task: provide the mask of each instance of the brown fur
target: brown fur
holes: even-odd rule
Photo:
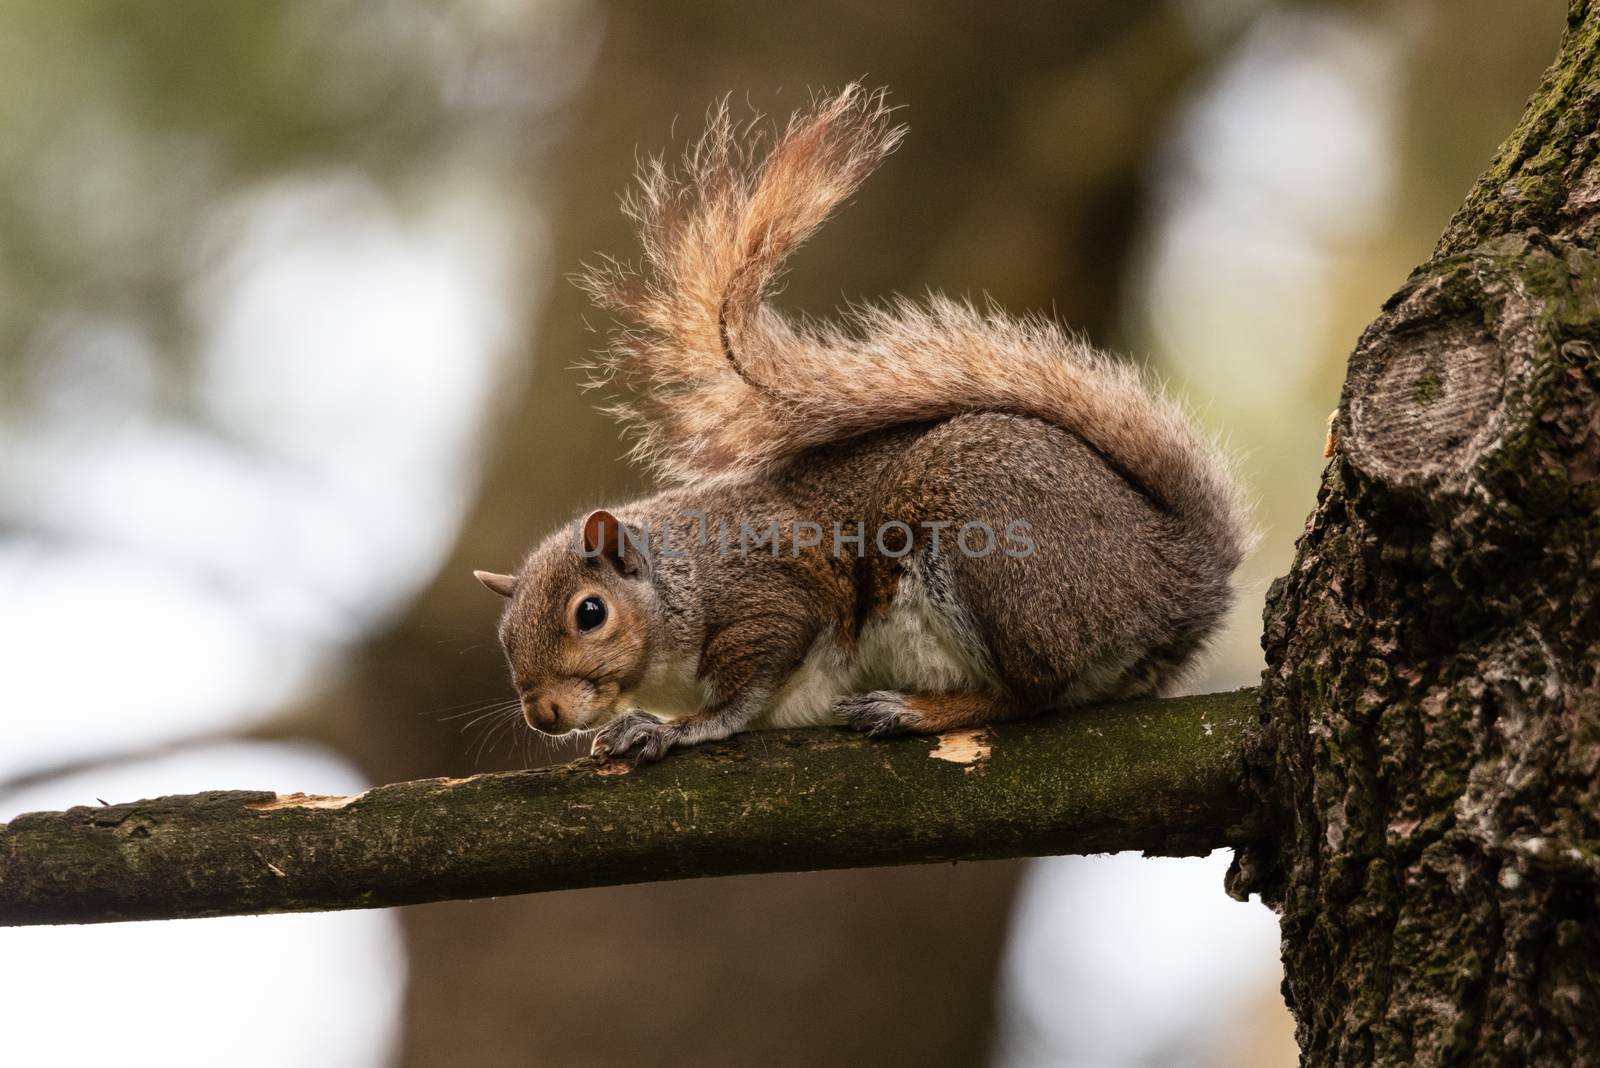
[[[1018,320],[941,298],[852,309],[839,324],[790,321],[767,305],[786,258],[900,141],[881,96],[852,86],[792,119],[769,151],[759,157],[722,105],[678,172],[652,160],[625,208],[638,225],[646,259],[639,269],[612,262],[587,272],[583,284],[626,321],[595,368],[593,381],[626,391],[612,410],[636,437],[636,452],[674,488],[581,522],[582,540],[607,542],[600,558],[583,559],[570,527],[548,537],[515,577],[502,630],[515,684],[537,714],[552,699],[573,713],[558,729],[606,724],[593,743],[597,755],[655,759],[672,747],[724,737],[780,710],[801,668],[872,682],[839,698],[831,717],[874,734],[968,726],[1097,698],[1155,692],[1172,685],[1215,626],[1232,597],[1228,579],[1244,552],[1247,525],[1227,460],[1136,372],[1043,319]],[[909,551],[837,556],[830,546],[743,555],[680,537],[692,512],[729,524],[901,524],[917,527]],[[997,530],[1025,522],[1038,550],[1024,557],[962,553],[927,534],[929,524],[978,522]],[[574,631],[573,608],[590,590],[613,612],[592,634]],[[628,697],[691,705],[668,722],[626,707]],[[648,547],[631,555],[621,530],[648,528]],[[504,593],[503,575],[484,581]]]
[[[949,730],[993,722],[1007,717],[1008,709],[990,694],[924,693],[904,695],[903,702],[914,723],[914,730],[920,733],[938,733]]]
[[[569,545],[553,545],[538,568],[525,568],[515,585],[499,631],[503,647],[514,652],[510,659],[511,675],[530,726],[547,731],[566,731],[592,721],[594,714],[613,713],[619,695],[637,684],[644,672],[656,628],[650,600],[639,587],[602,559],[584,560],[570,544],[571,531],[562,531]],[[579,633],[574,622],[575,605],[588,595],[602,597],[609,611],[605,623],[591,633]],[[540,701],[554,701],[565,714],[553,720],[541,715]]]

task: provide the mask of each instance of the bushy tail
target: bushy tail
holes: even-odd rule
[[[1244,512],[1228,463],[1179,408],[1129,368],[1043,318],[1018,319],[941,297],[850,309],[839,323],[793,322],[767,305],[786,259],[898,144],[905,130],[893,125],[882,94],[853,85],[794,116],[763,157],[756,137],[732,124],[726,102],[713,109],[706,132],[673,172],[658,158],[648,163],[623,209],[638,224],[645,260],[638,269],[610,260],[579,277],[592,296],[630,325],[613,333],[590,381],[622,387],[628,397],[609,409],[636,437],[634,455],[674,482],[771,468],[807,449],[878,429],[976,411],[1010,411],[1050,421],[1077,433],[1131,481],[1212,544],[1231,569],[1247,540]]]

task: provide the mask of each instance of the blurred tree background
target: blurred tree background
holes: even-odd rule
[[[4,819],[59,765],[128,765],[196,739],[322,746],[375,782],[487,770],[572,755],[469,716],[505,694],[491,599],[465,577],[473,566],[507,570],[538,536],[576,511],[644,488],[569,368],[596,345],[594,315],[561,276],[597,252],[633,253],[616,201],[642,152],[680,150],[720,94],[780,116],[819,88],[858,78],[890,87],[911,138],[799,260],[783,301],[813,313],[890,292],[988,293],[1013,311],[1043,310],[1157,366],[1241,452],[1264,536],[1204,689],[1250,683],[1265,582],[1282,571],[1315,492],[1322,430],[1357,330],[1428,248],[1555,52],[1563,4],[1444,0],[808,4],[755,8],[723,1],[411,0],[139,5],[23,0],[0,18],[0,647],[17,660],[0,686],[0,776],[14,780]],[[400,910],[408,979],[393,1054],[405,1064],[1076,1063],[1072,1039],[1028,1013],[1069,991],[995,994],[1020,863],[724,879]],[[1287,1063],[1271,981],[1239,1016],[1143,1050],[1148,1063]],[[215,781],[200,786],[319,789],[319,782]],[[96,772],[80,768],[69,781],[85,801]]]

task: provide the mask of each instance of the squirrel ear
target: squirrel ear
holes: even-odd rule
[[[476,569],[473,573],[475,578],[488,589],[506,598],[510,598],[514,592],[516,581],[515,577],[510,575],[489,572]]]
[[[643,548],[643,537],[608,511],[601,509],[593,512],[583,520],[580,532],[580,550],[586,559],[602,558],[625,576],[638,576],[648,573],[648,560]]]

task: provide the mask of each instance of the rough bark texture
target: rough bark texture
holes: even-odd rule
[[[394,784],[347,798],[227,791],[22,816],[0,827],[0,925],[67,923],[370,907],[703,876],[1134,849],[1182,856],[1242,841],[1249,803],[1237,754],[1254,708],[1253,690],[1227,694],[1111,706],[1004,728],[875,743],[840,730],[752,733],[641,768],[580,761],[563,767]]]
[[[1600,263],[1595,239],[1600,223],[1600,21],[1588,0],[1572,4],[1564,46],[1515,132],[1447,230],[1434,255],[1386,305],[1354,350],[1335,428],[1338,447],[1291,571],[1268,594],[1261,724],[1249,744],[1255,783],[1283,812],[1272,842],[1242,852],[1230,881],[1234,893],[1257,891],[1282,910],[1285,994],[1297,1018],[1303,1065],[1600,1064],[1600,603]]]

